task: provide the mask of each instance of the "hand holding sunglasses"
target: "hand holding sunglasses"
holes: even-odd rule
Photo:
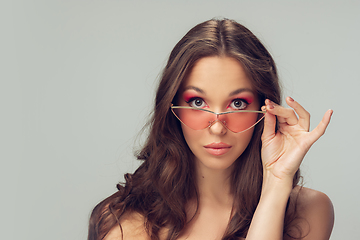
[[[270,173],[279,179],[293,178],[292,177],[299,167],[305,155],[310,148],[324,133],[330,121],[333,110],[328,110],[324,115],[322,120],[315,129],[309,132],[310,124],[310,115],[300,104],[289,97],[286,97],[286,102],[292,109],[283,107],[274,103],[269,100],[265,101],[266,107],[266,111],[264,123],[264,128],[262,136],[262,156],[264,171]],[[277,120],[279,124],[279,128],[277,132],[274,132]]]

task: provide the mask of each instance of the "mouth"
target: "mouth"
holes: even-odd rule
[[[207,152],[213,155],[218,156],[222,155],[226,153],[230,150],[232,146],[221,142],[219,143],[212,143],[205,146],[204,147]]]

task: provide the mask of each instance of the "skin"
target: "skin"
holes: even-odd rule
[[[252,103],[248,105],[242,102],[239,109],[256,110],[260,110],[260,106],[257,97],[254,93],[251,83],[244,71],[236,60],[231,58],[225,58],[220,60],[219,58],[203,58],[195,65],[186,81],[183,84],[179,92],[184,96],[191,94],[194,100],[188,104],[182,96],[177,102],[181,106],[187,106],[211,110],[215,112],[224,112],[238,109],[232,106],[234,100],[239,99],[251,99]],[[183,124],[181,125],[184,136],[187,143],[194,155],[197,166],[198,176],[209,178],[213,175],[221,173],[224,177],[228,177],[232,169],[232,166],[235,161],[244,151],[252,138],[254,127],[247,131],[239,133],[233,133],[217,120],[210,128],[201,130],[194,130]],[[220,142],[228,144],[231,148],[227,153],[219,156],[215,156],[207,152],[204,146],[213,143],[220,143]],[[201,102],[201,106],[197,107],[195,103],[196,100]],[[242,93],[232,94],[239,91]]]
[[[309,132],[310,114],[298,103],[289,97],[285,99],[290,108],[285,108],[266,100],[266,111],[262,140],[263,182],[263,186],[260,200],[252,220],[246,240],[272,240],[291,239],[283,235],[283,224],[287,200],[294,201],[294,196],[298,196],[297,207],[301,217],[296,223],[306,235],[305,240],[324,240],[329,239],[334,221],[333,208],[330,200],[325,194],[311,189],[297,187],[292,190],[292,180],[305,155],[314,142],[323,135],[329,123],[333,111],[328,109],[319,125],[313,130]],[[234,133],[230,131],[220,122],[216,122],[208,128],[201,130],[194,130],[182,124],[182,129],[186,140],[195,157],[198,189],[199,189],[199,208],[197,213],[178,239],[220,239],[225,231],[230,217],[233,197],[230,191],[229,177],[234,161],[242,154],[252,137],[253,129],[240,133]],[[207,57],[199,60],[195,65],[188,78],[179,89],[180,95],[192,91],[206,102],[200,106],[216,112],[223,112],[228,110],[229,103],[234,99],[228,94],[238,89],[248,89],[247,94],[253,95],[254,100],[246,109],[257,110],[261,107],[257,101],[256,95],[252,92],[251,82],[246,75],[242,66],[234,59],[226,57]],[[149,239],[143,225],[144,221],[143,217],[135,213],[129,213],[120,220],[124,233],[123,239]],[[231,145],[231,150],[220,156],[213,156],[204,149],[205,144],[223,142]],[[121,239],[120,227],[116,227],[104,239],[109,240]],[[177,100],[179,105],[188,106],[188,97]],[[194,206],[190,201],[188,208],[188,213],[191,217],[194,212]],[[276,115],[279,122],[279,131],[275,133]],[[164,229],[161,238],[166,237],[166,229]],[[193,88],[199,88],[202,92],[197,91]]]

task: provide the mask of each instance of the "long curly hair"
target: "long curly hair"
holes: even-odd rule
[[[159,231],[166,227],[169,231],[166,239],[173,240],[177,238],[188,222],[194,216],[187,216],[186,207],[190,200],[195,200],[198,205],[198,191],[196,186],[193,154],[185,142],[179,121],[173,115],[170,108],[180,86],[198,60],[204,57],[213,56],[224,56],[237,59],[246,71],[259,98],[260,106],[264,105],[265,98],[280,104],[281,96],[276,66],[270,54],[256,36],[246,28],[233,20],[223,19],[213,19],[199,24],[190,30],[176,45],[170,55],[166,66],[163,71],[157,90],[153,115],[149,124],[150,131],[144,147],[137,154],[137,158],[143,162],[133,174],[125,173],[125,183],[117,185],[118,191],[98,204],[94,209],[90,218],[88,240],[102,240],[112,228],[120,224],[121,217],[127,212],[137,212],[144,216],[146,229],[151,239],[159,239]],[[263,126],[263,121],[256,125],[253,136],[248,146],[241,156],[235,161],[235,166],[231,176],[231,190],[234,196],[233,213],[230,221],[222,239],[237,239],[241,237],[246,237],[252,218],[260,198],[262,184],[261,137]],[[284,228],[285,234],[294,216],[294,211],[287,211]],[[300,176],[298,171],[294,177],[293,186],[297,185]]]

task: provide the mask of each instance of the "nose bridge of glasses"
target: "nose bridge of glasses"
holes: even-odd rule
[[[209,126],[207,127],[211,128],[215,128],[220,129],[216,126],[218,126],[216,123],[220,124],[219,127],[222,128],[228,129],[227,125],[226,127],[226,122],[222,120],[221,120],[217,117],[219,116],[217,113],[216,118],[216,119],[210,122],[209,121]]]
[[[212,112],[215,117],[212,121],[209,121],[209,127],[212,127],[216,122],[220,122],[218,123],[220,124],[225,128],[227,129],[228,128],[226,122],[226,120],[224,118],[224,114],[222,113],[218,113]]]
[[[216,116],[216,120],[214,121],[218,121],[224,123],[226,126],[226,118],[228,114],[229,113],[224,112],[222,113],[214,113]]]
[[[208,112],[212,114],[209,115],[213,116],[211,118],[211,120],[209,120],[209,126],[214,125],[212,124],[218,121],[221,122],[223,121],[219,118],[221,115],[221,113],[218,113],[211,111]]]

